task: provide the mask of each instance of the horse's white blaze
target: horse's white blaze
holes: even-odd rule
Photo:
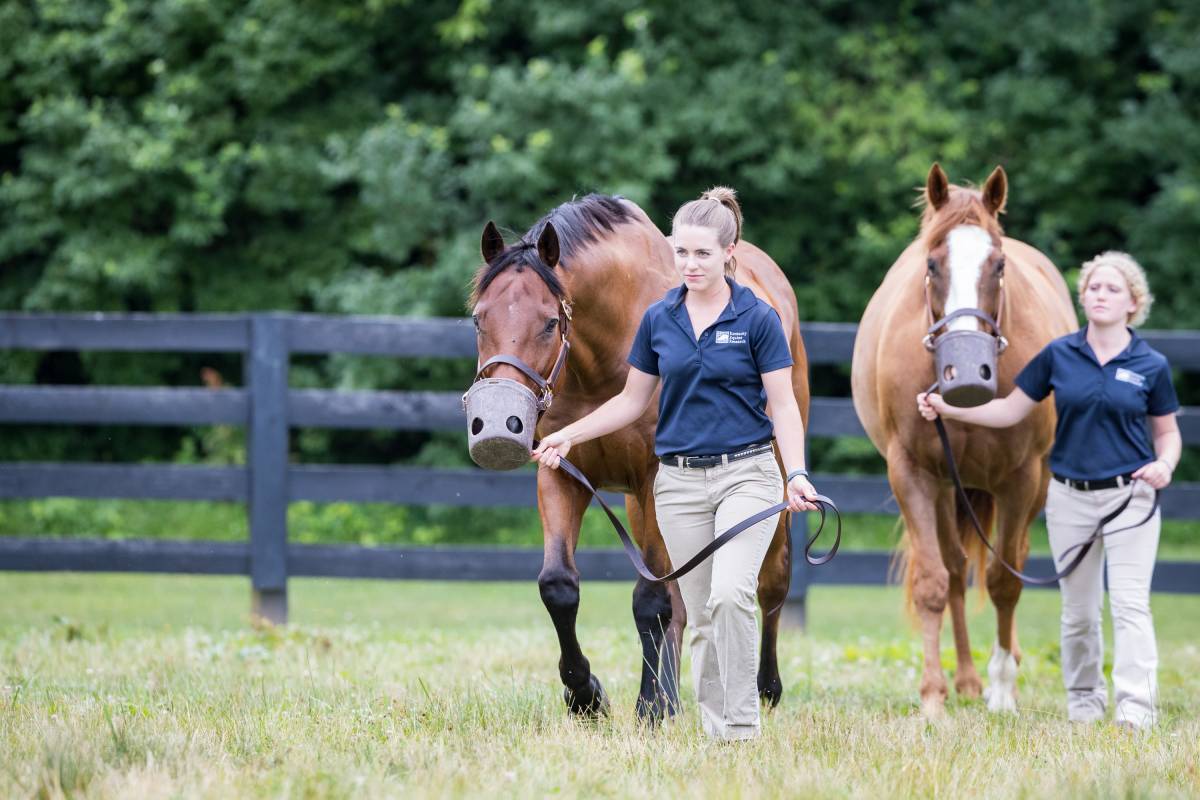
[[[962,225],[953,229],[947,237],[950,284],[945,306],[945,315],[962,308],[978,308],[978,293],[977,288],[983,265],[993,246],[990,234],[981,227],[972,225]],[[948,328],[954,330],[980,330],[980,323],[978,319],[969,316],[950,321]]]
[[[1016,713],[1016,683],[1018,668],[1015,658],[1010,651],[1004,649],[997,642],[994,646],[988,666],[989,685],[984,693],[989,711]]]

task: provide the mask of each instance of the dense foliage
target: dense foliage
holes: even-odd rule
[[[1198,291],[1192,262],[1200,233],[1200,8],[1196,3],[1100,0],[869,4],[827,0],[812,3],[604,0],[582,5],[553,0],[370,0],[364,3],[209,0],[41,0],[0,4],[0,309],[216,311],[291,309],[336,313],[461,314],[484,220],[521,231],[552,205],[591,189],[626,194],[664,225],[677,204],[716,182],[734,185],[744,197],[748,235],[785,266],[809,320],[855,320],[886,268],[915,232],[914,192],[932,161],[940,159],[954,179],[981,181],[995,163],[1006,165],[1011,183],[1007,230],[1047,251],[1065,271],[1103,248],[1129,249],[1146,264],[1160,293],[1151,327],[1194,326],[1187,307]],[[199,384],[201,366],[214,366],[236,383],[239,366],[213,358],[18,353],[0,363],[0,382]],[[296,365],[294,382],[337,386],[447,384],[461,379],[454,367],[334,359]],[[117,432],[129,455],[181,457],[178,434],[153,430]],[[381,438],[379,455],[415,452],[412,436]],[[315,434],[301,448],[331,458],[333,435]],[[13,436],[0,455],[29,457],[31,444]],[[83,447],[112,456],[101,437]]]

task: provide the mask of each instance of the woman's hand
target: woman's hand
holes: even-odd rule
[[[917,395],[917,408],[922,417],[929,421],[933,421],[940,415],[944,415],[949,406],[945,402],[939,393],[933,392],[928,393],[922,392]]]
[[[808,511],[814,511],[818,508],[813,501],[817,498],[818,493],[807,478],[802,475],[797,475],[788,482],[787,489],[788,509],[793,512]]]
[[[541,440],[536,448],[532,451],[531,460],[536,461],[542,466],[557,469],[562,458],[566,457],[572,445],[570,438],[560,431],[549,435]]]
[[[1157,490],[1165,489],[1171,482],[1173,471],[1166,462],[1161,459],[1157,459],[1140,468],[1132,474],[1132,479],[1141,479]]]

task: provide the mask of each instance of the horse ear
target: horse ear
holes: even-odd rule
[[[537,242],[538,257],[549,267],[553,269],[558,263],[560,255],[560,248],[558,235],[552,223],[547,222]]]
[[[997,166],[990,175],[984,185],[982,195],[984,205],[993,216],[997,216],[1004,211],[1007,195],[1007,178],[1006,173],[1002,166]]]
[[[927,177],[926,188],[926,202],[935,211],[940,209],[949,199],[949,181],[939,163],[935,162],[931,167]]]
[[[485,263],[489,263],[497,256],[503,252],[506,246],[502,236],[493,222],[489,220],[483,231],[481,242],[481,253]]]

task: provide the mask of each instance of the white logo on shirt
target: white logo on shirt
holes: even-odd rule
[[[727,331],[717,330],[715,334],[715,344],[742,344],[747,342],[747,332],[743,331]]]
[[[1115,380],[1126,382],[1138,387],[1144,386],[1146,380],[1144,376],[1140,374],[1124,368],[1117,368],[1115,375]]]

